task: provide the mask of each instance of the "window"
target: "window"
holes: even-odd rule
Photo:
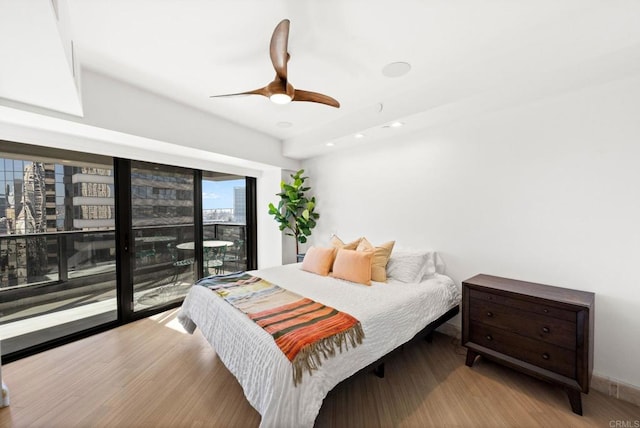
[[[117,319],[114,203],[113,190],[113,172],[109,158],[99,158],[104,164],[100,166],[66,159],[38,158],[33,156],[0,153],[0,292],[1,298],[0,335],[3,339],[2,353],[11,353],[55,338]]]
[[[46,347],[67,342],[87,332],[114,326],[179,304],[195,280],[204,275],[255,268],[255,180],[244,177],[94,155],[7,142],[0,153],[0,334],[4,361],[15,359]]]
[[[247,222],[246,181],[245,177],[225,175],[208,172],[203,172],[202,186],[203,228],[203,241],[217,241],[225,243],[223,260],[222,265],[212,271],[205,265],[204,275],[226,272],[232,272],[242,270],[247,270]]]
[[[134,239],[133,282],[133,311],[141,311],[175,302],[181,301],[197,278],[194,250],[195,229],[194,206],[194,172],[190,169],[152,164],[143,162],[131,161],[131,222]],[[177,199],[178,191],[182,197]],[[137,188],[145,191],[133,191]]]

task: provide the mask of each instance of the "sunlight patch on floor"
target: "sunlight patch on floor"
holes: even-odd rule
[[[187,334],[186,330],[183,327],[177,319],[177,315],[181,308],[177,308],[172,310],[154,315],[148,318],[164,326],[183,334]]]

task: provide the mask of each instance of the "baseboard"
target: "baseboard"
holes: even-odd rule
[[[593,373],[591,378],[590,387],[594,390],[598,391],[612,397],[640,406],[640,388],[635,386],[626,384],[623,382]],[[461,337],[461,327],[457,324],[447,322],[440,326],[437,331],[460,340]]]
[[[620,381],[596,374],[592,374],[590,385],[591,388],[612,397],[640,406],[640,388],[635,386],[626,384]]]

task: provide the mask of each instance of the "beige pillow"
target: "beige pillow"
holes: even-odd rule
[[[373,256],[373,252],[367,251],[361,251],[338,249],[334,263],[332,276],[341,279],[366,285],[371,285],[371,265]]]
[[[360,242],[363,238],[359,238],[349,243],[345,244],[338,236],[334,235],[331,237],[330,244],[331,246],[338,249],[355,250]]]
[[[315,247],[311,246],[307,251],[302,263],[302,269],[309,272],[324,276],[328,275],[332,267],[336,251],[336,248],[327,248]]]
[[[387,282],[386,267],[395,243],[395,241],[390,241],[374,247],[366,238],[362,238],[357,247],[357,251],[371,251],[374,253],[372,263],[371,280],[379,282]]]

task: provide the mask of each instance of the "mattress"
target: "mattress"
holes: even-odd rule
[[[260,427],[312,427],[325,397],[338,383],[371,364],[413,337],[427,325],[460,303],[460,294],[452,279],[439,273],[419,283],[409,284],[390,280],[386,283],[377,283],[367,286],[313,274],[302,270],[299,263],[249,272],[284,288],[350,314],[360,321],[365,334],[362,344],[324,360],[321,367],[310,374],[305,373],[300,384],[294,387],[291,363],[277,346],[271,336],[246,316],[206,287],[196,286],[191,288],[183,303],[178,319],[190,334],[198,327],[225,365],[238,380],[248,401],[262,415]]]

